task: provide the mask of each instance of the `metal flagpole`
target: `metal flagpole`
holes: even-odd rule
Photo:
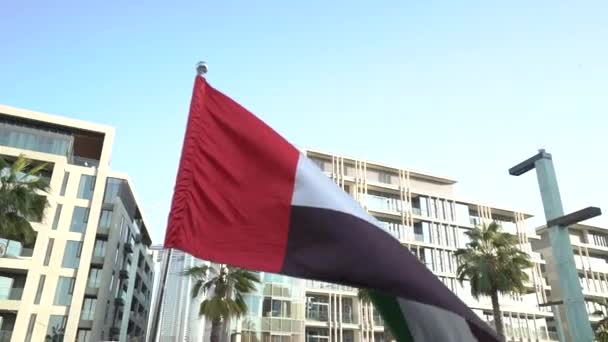
[[[155,318],[153,322],[154,326],[154,341],[158,340],[160,336],[160,332],[161,328],[159,323],[161,311],[165,289],[166,288],[167,276],[169,272],[169,268],[173,249],[169,247],[167,255],[167,261],[165,264],[165,269],[162,275],[162,279],[159,283],[160,288],[159,299],[157,307],[155,311]],[[197,63],[196,68],[197,75],[201,77],[207,73],[208,69],[206,62],[202,61]]]

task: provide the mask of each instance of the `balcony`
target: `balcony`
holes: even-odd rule
[[[109,227],[98,227],[98,228],[96,233],[97,237],[106,238],[109,236]]]
[[[115,298],[115,304],[118,306],[123,306],[125,305],[125,301],[122,297],[119,297]]]
[[[91,330],[93,326],[93,320],[88,320],[82,319],[79,321],[78,328],[80,329],[84,329]]]
[[[130,243],[128,242],[124,244],[124,248],[127,253],[133,253],[133,245]]]
[[[116,327],[111,327],[110,330],[110,334],[112,335],[116,335],[120,334],[120,328]]]
[[[96,297],[98,296],[99,288],[87,287],[85,289],[85,296],[90,297]]]
[[[33,248],[24,248],[21,242],[18,241],[8,240],[0,238],[0,257],[5,258],[31,258],[33,254]]]
[[[4,293],[0,293],[0,300],[21,300],[23,293],[24,289],[22,288],[12,288],[7,291],[1,291]]]
[[[104,257],[100,256],[93,256],[91,260],[91,264],[94,265],[99,266],[103,266],[104,262]]]
[[[127,270],[123,269],[119,271],[119,278],[121,279],[125,279],[129,277],[129,272]]]
[[[328,321],[328,312],[326,311],[311,310],[307,310],[306,315],[306,319],[309,320],[315,321],[326,322]]]

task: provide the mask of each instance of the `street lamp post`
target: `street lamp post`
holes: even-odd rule
[[[558,274],[560,288],[568,326],[568,334],[571,341],[584,342],[591,342],[594,338],[576,268],[574,257],[567,227],[578,222],[600,215],[602,210],[593,206],[565,216],[562,204],[551,154],[541,149],[536,155],[509,169],[509,175],[519,176],[535,168],[536,172],[549,233],[549,238]]]

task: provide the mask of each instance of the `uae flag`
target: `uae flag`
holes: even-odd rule
[[[380,227],[379,223],[352,198],[336,185],[291,144],[246,109],[208,84],[201,76],[196,78],[164,247],[179,249],[199,258],[251,269],[372,289],[372,300],[398,341],[499,341],[492,329],[460,300],[407,249]]]

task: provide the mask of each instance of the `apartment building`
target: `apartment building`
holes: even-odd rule
[[[528,214],[459,199],[454,192],[455,180],[407,169],[311,150],[303,150],[305,154],[324,172],[382,223],[385,229],[413,253],[482,318],[493,326],[490,298],[474,299],[470,294],[470,285],[465,282],[461,287],[456,278],[456,261],[453,254],[459,248],[465,247],[468,237],[463,233],[480,224],[496,221],[508,232],[517,236],[522,250],[529,252],[535,266],[528,270],[530,277],[526,294],[501,296],[500,300],[508,341],[557,341],[555,331],[546,323],[552,316],[550,308],[538,306],[546,301],[551,288],[540,272],[545,263],[540,254],[532,252],[531,243],[540,240],[534,229],[526,226]],[[360,303],[357,296],[357,289],[345,286],[262,273],[263,282],[256,292],[247,296],[249,315],[231,323],[229,333],[232,342],[383,342],[386,338],[382,319],[372,305]],[[348,239],[348,230],[345,226],[344,238]]]
[[[188,268],[210,263],[195,258],[188,254],[174,249],[169,257],[169,250],[164,249],[162,245],[155,245],[151,247],[156,264],[156,269],[154,282],[153,299],[151,310],[149,330],[149,342],[171,342],[175,341],[194,342],[202,341],[205,334],[205,319],[199,315],[200,304],[203,298],[192,298],[193,278],[184,276],[183,272]],[[164,288],[161,299],[160,288]]]
[[[608,229],[600,227],[581,224],[576,224],[569,227],[570,241],[574,252],[575,263],[590,319],[592,324],[596,324],[603,316],[595,314],[600,311],[607,315],[606,306],[596,304],[608,300]],[[536,229],[542,239],[534,241],[533,248],[542,254],[543,258],[547,261],[547,265],[542,269],[548,282],[552,286],[552,291],[548,291],[548,300],[552,302],[559,302],[563,300],[559,291],[560,285],[557,271],[555,267],[553,251],[550,244],[549,231],[545,225]],[[560,316],[559,321],[562,325],[566,336],[568,336],[569,328],[567,319],[562,305],[556,305]],[[557,320],[548,322],[552,326],[559,324]]]
[[[24,246],[21,241],[0,240],[4,248],[0,248],[0,341],[143,341],[145,337],[152,287],[154,265],[148,250],[151,240],[128,176],[110,170],[110,157],[115,129],[106,126],[0,105],[0,156],[10,162],[22,153],[29,159],[47,164],[46,171],[40,176],[48,179],[51,188],[47,196],[49,205],[40,221],[31,223],[38,236],[32,246]]]

